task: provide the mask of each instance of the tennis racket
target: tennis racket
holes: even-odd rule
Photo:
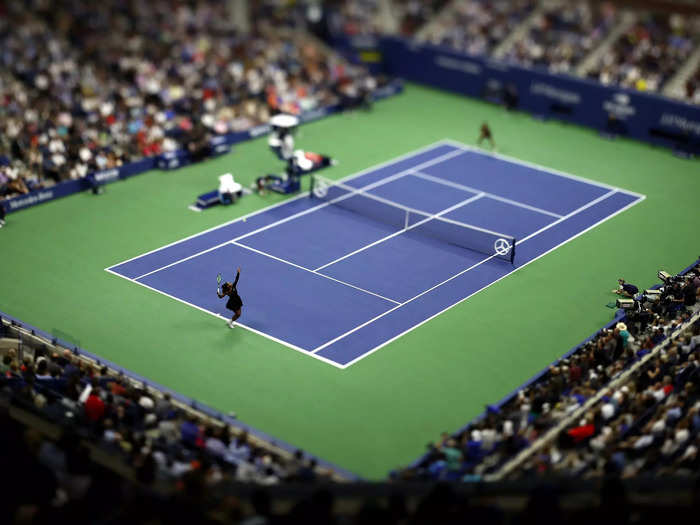
[[[217,276],[217,293],[220,293],[220,284],[222,280],[222,274],[219,273]]]

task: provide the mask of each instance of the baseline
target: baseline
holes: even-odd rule
[[[457,148],[484,156],[495,158],[504,161],[524,166],[580,182],[582,182],[610,190],[615,190],[626,193],[633,196],[645,199],[646,195],[619,187],[611,185],[573,174],[545,166],[534,162],[526,161],[513,157],[499,153],[486,151],[474,146],[469,145],[452,139],[444,139],[444,143],[452,145]]]
[[[344,368],[340,364],[330,359],[320,356],[315,355],[309,351],[270,335],[264,332],[255,329],[241,322],[237,321],[237,325],[249,331],[281,345],[319,360],[340,369]],[[224,321],[228,321],[228,318],[218,313],[209,310],[187,301],[144,283],[134,280],[119,273],[113,271],[108,268],[105,271],[140,286],[203,312]]]

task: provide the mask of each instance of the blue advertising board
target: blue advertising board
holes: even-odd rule
[[[545,118],[554,118],[594,128],[608,134],[624,136],[672,148],[680,152],[700,154],[700,107],[641,92],[606,86],[586,79],[549,73],[470,56],[443,48],[421,44],[392,37],[382,39],[382,53],[387,73],[409,80],[470,96],[500,102],[509,94],[514,98],[515,107]]]
[[[67,181],[46,189],[37,190],[24,195],[1,201],[0,204],[4,204],[5,209],[7,213],[18,211],[41,203],[46,202],[78,192],[88,188],[87,182],[82,179],[81,180]]]

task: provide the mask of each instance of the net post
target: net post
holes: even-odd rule
[[[516,246],[516,239],[514,238],[513,237],[511,250],[510,257],[510,262],[514,267],[514,261]]]
[[[410,212],[407,210],[405,210],[404,229],[404,230],[408,229],[409,223],[409,216]]]
[[[314,190],[316,179],[315,175],[312,174],[310,177],[309,196],[312,198],[314,198]]]

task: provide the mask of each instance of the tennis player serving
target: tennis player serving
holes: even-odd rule
[[[234,328],[234,323],[241,315],[241,310],[243,303],[238,293],[236,288],[240,275],[240,266],[237,270],[236,278],[233,283],[228,282],[224,282],[220,290],[217,287],[217,297],[222,298],[228,296],[229,298],[226,304],[226,308],[234,312],[232,319],[227,324],[230,328]]]

